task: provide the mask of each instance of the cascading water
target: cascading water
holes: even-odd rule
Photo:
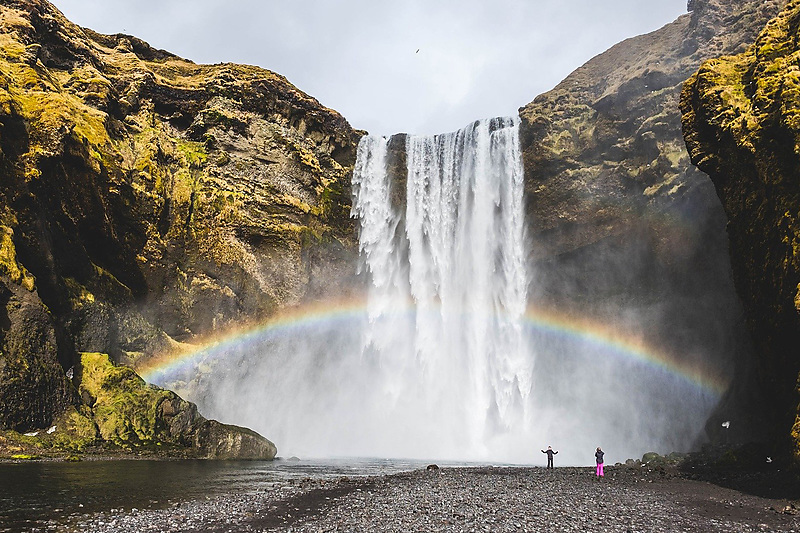
[[[369,326],[365,331],[363,358],[378,368],[380,376],[374,384],[388,420],[413,420],[396,437],[425,443],[429,456],[445,453],[461,457],[480,457],[491,453],[485,447],[492,437],[523,424],[531,383],[532,357],[520,324],[526,308],[527,283],[524,240],[523,179],[516,118],[480,120],[457,132],[433,136],[408,136],[405,149],[407,164],[405,206],[393,205],[393,185],[389,169],[389,138],[364,137],[360,142],[353,180],[353,215],[360,220],[360,253],[370,279],[368,302]]]

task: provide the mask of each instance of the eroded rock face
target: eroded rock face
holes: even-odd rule
[[[520,110],[528,218],[534,253],[531,261],[537,274],[532,301],[587,312],[639,329],[650,342],[669,351],[687,365],[703,361],[720,370],[726,380],[748,372],[748,341],[741,325],[741,307],[731,281],[724,213],[707,176],[693,167],[683,141],[678,103],[682,84],[706,58],[743,51],[767,21],[779,11],[786,1],[695,0],[689,3],[690,12],[658,31],[623,41],[579,68],[551,91],[540,96]],[[707,428],[713,434],[733,410],[739,413],[737,431],[750,427],[748,438],[758,431],[759,414],[739,407],[751,403],[745,387],[736,385]]]
[[[78,352],[108,352],[114,361],[132,364],[176,343],[243,321],[256,321],[285,306],[348,292],[354,271],[354,229],[350,217],[350,177],[359,133],[338,114],[292,86],[284,77],[259,68],[232,64],[200,66],[125,35],[104,36],[72,24],[47,0],[8,0],[0,6],[0,294],[6,310],[0,322],[0,428],[24,430],[47,427],[57,419],[80,429],[82,442],[94,439],[84,415],[96,402],[77,378],[72,385],[65,372],[79,364]],[[196,407],[158,416],[184,445],[202,448],[210,456],[265,457],[275,452],[254,434],[216,423],[197,426]],[[99,439],[122,445],[128,437],[103,431],[104,423],[97,422]],[[190,405],[173,395],[160,406]],[[114,419],[106,425],[120,429]]]
[[[681,100],[684,133],[693,162],[710,175],[728,216],[731,259],[736,287],[744,303],[747,321],[755,345],[757,382],[768,402],[762,414],[774,429],[770,437],[778,439],[800,465],[800,419],[798,415],[800,359],[800,185],[800,156],[797,148],[800,137],[800,73],[797,59],[800,49],[796,43],[800,34],[800,2],[792,1],[761,33],[755,43],[742,54],[708,60],[685,85]]]
[[[9,280],[0,279],[0,299],[2,303],[0,319],[0,418],[3,427],[16,430],[25,430],[44,427],[64,411],[73,400],[73,393],[58,359],[58,346],[56,333],[51,317],[35,294]]]

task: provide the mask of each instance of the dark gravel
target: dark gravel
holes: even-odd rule
[[[608,467],[605,479],[597,479],[590,468],[560,468],[550,471],[540,468],[485,468],[447,468],[377,477],[281,483],[257,494],[229,494],[175,505],[168,509],[148,509],[75,517],[68,523],[50,524],[49,531],[122,532],[166,532],[189,531],[220,532],[284,531],[305,532],[335,531],[350,532],[375,531],[388,532],[444,531],[465,532],[495,531],[566,532],[711,532],[800,531],[800,517],[791,501],[763,498],[702,481],[688,480],[675,470],[634,467]]]

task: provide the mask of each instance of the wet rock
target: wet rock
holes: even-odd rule
[[[648,452],[643,455],[641,462],[645,463],[649,463],[655,461],[657,461],[663,459],[658,453],[654,452]]]
[[[250,459],[273,460],[277,452],[277,448],[272,442],[253,431],[246,428],[223,424],[213,420],[207,420],[197,429],[194,438],[195,445],[204,457],[215,459]]]
[[[52,422],[73,400],[73,393],[59,360],[58,336],[52,318],[36,293],[29,290],[6,276],[0,276],[0,383],[0,430],[5,428],[25,431],[50,427]],[[6,257],[6,262],[15,259]]]

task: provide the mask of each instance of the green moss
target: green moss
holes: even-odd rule
[[[172,396],[171,392],[148,386],[140,376],[130,368],[112,365],[107,354],[95,353],[81,353],[82,382],[79,389],[96,399],[93,408],[94,419],[103,440],[125,447],[154,443],[160,438],[157,418],[158,408],[162,401]]]
[[[16,250],[12,238],[13,230],[6,226],[0,226],[0,273],[9,277],[13,282],[18,283],[31,292],[34,287],[34,278],[22,265],[17,262]]]
[[[64,278],[64,282],[70,294],[70,299],[73,309],[77,309],[87,304],[91,304],[95,302],[95,295],[91,292],[83,285],[73,278]]]
[[[243,131],[247,126],[246,122],[226,110],[216,107],[203,109],[200,114],[199,119],[205,127],[218,127],[231,130],[239,131]]]
[[[40,458],[40,456],[27,454],[15,454],[11,456],[12,459],[21,460],[35,460]]]
[[[184,140],[178,140],[176,143],[176,148],[183,158],[187,167],[200,167],[204,165],[208,158],[204,143]]]
[[[99,437],[97,428],[92,419],[92,414],[90,409],[86,406],[70,407],[67,411],[56,423],[57,430],[52,436],[52,446],[60,450],[64,450],[76,452],[82,452],[88,447],[98,442]]]

